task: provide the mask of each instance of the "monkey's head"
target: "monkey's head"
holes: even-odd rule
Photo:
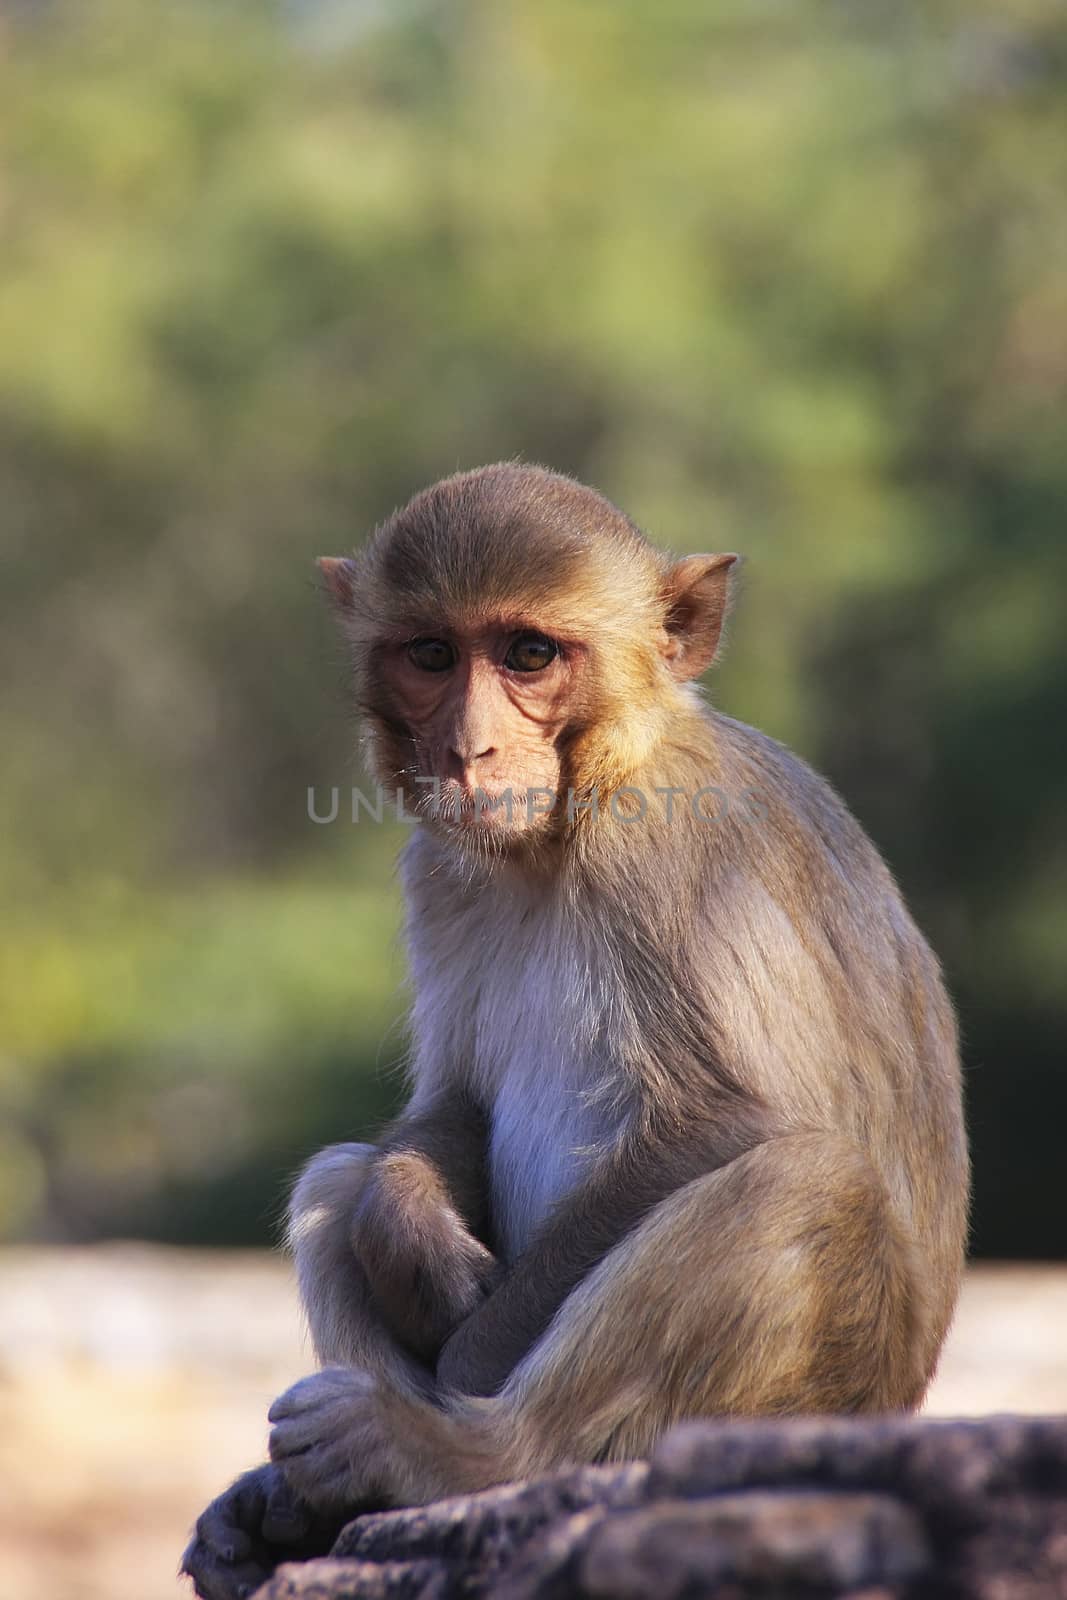
[[[688,684],[711,663],[718,647],[734,555],[692,556],[676,561],[654,548],[626,516],[595,491],[542,468],[503,463],[450,477],[424,490],[386,521],[357,556],[319,561],[353,651],[371,761],[380,784],[402,790],[407,808],[455,840],[506,850],[558,837],[592,813],[582,802],[595,792],[600,806],[640,767],[676,716],[693,714]]]

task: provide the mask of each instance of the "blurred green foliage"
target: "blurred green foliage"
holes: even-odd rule
[[[943,958],[962,1011],[977,1169],[976,1246],[990,1254],[1064,1254],[1060,1188],[1067,925],[1067,541],[1067,13],[1053,0],[924,6],[612,0],[407,0],[397,6],[74,0],[0,6],[0,739],[0,875],[7,911],[0,934],[0,1224],[9,1235],[85,1237],[114,1232],[225,1242],[266,1239],[290,1169],[313,1144],[362,1132],[395,1096],[402,972],[389,863],[398,830],[310,823],[306,789],[359,781],[339,655],[313,582],[313,555],[348,548],[414,488],[457,467],[512,455],[545,461],[595,483],[677,549],[738,548],[750,558],[731,651],[712,692],[829,772],[887,854]]]

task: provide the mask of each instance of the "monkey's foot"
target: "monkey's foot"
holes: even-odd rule
[[[265,1465],[245,1473],[207,1507],[197,1521],[195,1533],[182,1558],[181,1571],[192,1578],[197,1593],[204,1600],[244,1600],[258,1589],[282,1562],[326,1555],[331,1549],[342,1526],[359,1509],[350,1507],[348,1515],[322,1516],[296,1498],[278,1466]]]

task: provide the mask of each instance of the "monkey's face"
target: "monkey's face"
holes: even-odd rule
[[[587,690],[587,652],[579,639],[562,638],[536,615],[498,614],[446,626],[431,621],[412,632],[377,643],[372,650],[368,673],[373,755],[381,781],[400,784],[411,809],[446,830],[502,839],[545,831],[557,823],[564,786],[566,741],[580,717]]]
[[[457,839],[495,847],[561,835],[580,817],[594,814],[647,756],[673,718],[690,705],[681,688],[709,664],[717,646],[732,555],[689,557],[675,564],[653,549],[629,520],[598,493],[542,469],[506,463],[449,478],[422,492],[381,526],[358,559],[325,558],[320,562],[352,649],[372,764],[382,786],[402,793],[407,809]]]

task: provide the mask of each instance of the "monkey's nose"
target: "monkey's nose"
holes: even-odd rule
[[[453,747],[448,750],[446,759],[448,769],[447,776],[470,785],[477,774],[478,764],[497,754],[495,747],[489,747],[476,753],[458,750]]]

